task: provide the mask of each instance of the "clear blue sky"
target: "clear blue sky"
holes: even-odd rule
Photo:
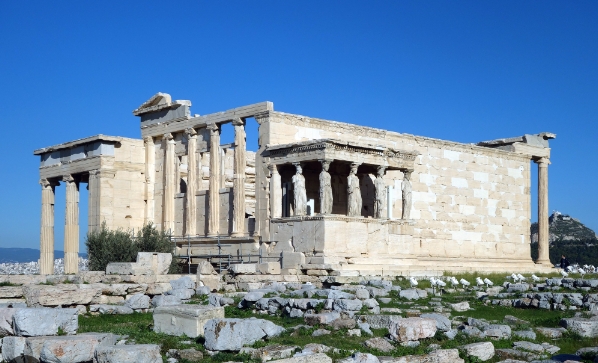
[[[38,158],[31,155],[34,149],[100,133],[140,138],[138,119],[130,112],[158,91],[193,101],[192,113],[206,114],[260,101],[273,101],[276,110],[360,124],[401,132],[463,142],[470,142],[549,131],[559,135],[551,142],[553,157],[549,170],[550,207],[579,218],[590,227],[598,230],[597,160],[598,72],[598,2],[594,1],[293,1],[171,1],[61,1],[5,1],[0,10],[0,122],[2,126],[0,196],[0,247],[39,247],[40,190],[38,183]],[[58,187],[56,209],[56,249],[63,249],[64,187]],[[86,193],[82,193],[82,236],[86,227]]]

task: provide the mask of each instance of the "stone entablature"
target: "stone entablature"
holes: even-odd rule
[[[274,145],[268,145],[264,156],[270,158],[270,162],[274,164],[281,164],[317,160],[335,160],[379,166],[386,166],[388,170],[397,169],[413,170],[415,160],[419,153],[400,150],[395,150],[390,148],[366,144],[330,139],[319,139],[290,144]]]

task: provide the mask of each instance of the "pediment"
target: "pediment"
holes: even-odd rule
[[[169,94],[159,92],[153,96],[132,112],[135,116],[150,112],[154,112],[171,106],[172,104],[172,99]]]

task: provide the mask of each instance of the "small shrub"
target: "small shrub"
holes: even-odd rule
[[[138,250],[136,245],[132,240],[131,235],[121,229],[115,230],[109,230],[104,221],[100,229],[92,231],[87,234],[86,243],[89,259],[89,270],[94,271],[104,271],[109,262],[135,262]]]

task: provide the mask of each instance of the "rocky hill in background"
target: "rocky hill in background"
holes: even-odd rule
[[[591,229],[585,226],[580,220],[556,211],[549,218],[549,228],[550,258],[551,262],[555,264],[559,263],[561,255],[565,255],[571,263],[590,264],[598,266],[598,239],[596,233]],[[530,228],[531,238],[531,252],[533,260],[537,258],[538,238],[538,227],[537,223],[533,223]]]

